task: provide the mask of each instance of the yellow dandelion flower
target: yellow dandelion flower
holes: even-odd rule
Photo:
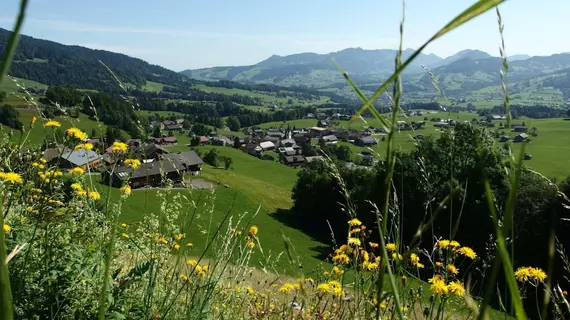
[[[186,246],[189,247],[193,247],[193,243],[187,243]]]
[[[251,226],[249,230],[249,234],[253,236],[257,235],[258,231],[258,227],[256,225],[252,225],[254,226]]]
[[[115,141],[112,146],[112,151],[115,152],[122,153],[126,153],[127,151],[127,145],[124,143]]]
[[[193,267],[197,265],[197,261],[195,260],[189,260],[188,259],[187,264]]]
[[[122,222],[121,227],[125,228],[126,226],[127,228],[127,224],[123,223]]]
[[[368,252],[367,252],[363,250],[361,252],[361,256],[364,262],[365,261],[369,261],[369,256]]]
[[[5,180],[12,184],[21,184],[24,182],[23,181],[21,177],[18,173],[11,172],[5,173],[4,172],[0,172],[0,180]]]
[[[172,249],[179,250],[180,246],[179,244],[175,244],[171,247],[174,248]]]
[[[77,196],[83,197],[87,196],[87,192],[83,190],[77,190],[76,193]]]
[[[70,170],[69,171],[70,175],[71,174],[83,175],[85,171],[83,169],[79,167],[76,167]]]
[[[393,254],[392,252],[392,259],[394,260],[398,259],[396,260],[402,260],[403,258],[404,257],[400,254],[398,254],[394,252]]]
[[[349,234],[353,234],[358,233],[362,230],[360,228],[356,228],[351,230],[350,229]]]
[[[139,160],[135,159],[126,159],[124,162],[124,164],[129,166],[135,169],[139,167],[141,163]]]
[[[428,279],[428,283],[432,284],[437,281],[443,281],[443,277],[440,275],[434,275],[432,278]]]
[[[333,270],[332,270],[334,274],[338,276],[339,275],[341,275],[345,272],[342,269],[337,266],[333,266]]]
[[[447,286],[449,292],[454,294],[457,296],[461,297],[465,295],[466,291],[462,283],[458,281],[453,281],[455,282],[450,282]]]
[[[339,249],[335,250],[335,253],[342,253],[349,254],[353,252],[353,249],[349,246],[345,244],[343,244]]]
[[[373,263],[367,263],[365,267],[367,271],[373,271],[378,269],[379,265],[379,264],[375,262]]]
[[[11,232],[12,228],[7,224],[3,224],[3,231],[6,233]]]
[[[121,194],[125,196],[127,196],[131,194],[132,192],[131,187],[128,185],[126,185],[120,188],[120,190]]]
[[[457,252],[460,254],[473,260],[476,259],[477,256],[474,250],[468,247],[461,247]]]
[[[450,241],[449,246],[450,248],[454,250],[460,247],[460,246],[459,242],[458,242],[454,240],[452,241]]]
[[[175,238],[178,242],[179,241],[185,238],[185,234],[180,233],[176,235]]]
[[[449,247],[450,243],[450,241],[448,240],[439,240],[438,242],[437,240],[436,246],[441,249],[445,249]]]
[[[331,291],[331,287],[330,285],[326,283],[322,283],[317,286],[317,291],[321,293],[327,293]]]
[[[338,255],[333,256],[333,260],[335,263],[342,264],[348,264],[350,261],[350,259],[346,254],[342,253],[340,254],[336,254]]]
[[[387,244],[386,245],[386,250],[390,252],[396,251],[396,245],[393,243],[389,243]]]
[[[281,293],[288,293],[294,290],[295,290],[295,286],[293,284],[287,283],[282,286],[281,287],[279,290]]]
[[[83,189],[81,185],[82,184],[76,183],[72,183],[70,187],[74,190],[81,190]]]
[[[39,165],[39,163],[35,162],[33,162],[32,165],[34,167],[38,167]]]
[[[379,247],[378,243],[373,242],[369,242],[369,246],[374,249],[374,248],[378,248]]]
[[[433,293],[440,296],[445,295],[448,293],[448,288],[443,280],[437,280],[432,282],[430,289]]]
[[[441,268],[442,267],[442,263],[438,261],[435,263],[436,268]]]
[[[423,263],[417,263],[416,266],[418,269],[423,269],[425,267]]]
[[[126,233],[122,233],[121,236],[126,239],[129,239],[129,235]]]
[[[182,274],[179,276],[182,281],[187,282],[189,280],[188,276],[187,276],[183,274]]]
[[[52,120],[51,120],[44,123],[44,127],[51,128],[56,128],[61,127],[61,124],[59,122]]]
[[[85,143],[84,145],[84,149],[87,150],[92,150],[94,148],[93,144],[89,143]]]
[[[403,282],[404,280],[404,283],[407,279],[407,278],[404,274],[401,278]]]
[[[449,273],[453,275],[457,275],[459,273],[459,269],[457,268],[452,264],[448,264],[446,267],[446,269]]]
[[[254,291],[252,287],[247,287],[246,289],[247,293],[251,295],[254,294]]]
[[[255,242],[252,240],[248,240],[247,245],[249,248],[254,248],[255,246]]]
[[[40,162],[42,162],[44,164],[48,161],[46,160],[42,158],[41,157]]]
[[[420,262],[419,256],[417,254],[413,253],[410,256],[410,260],[411,264],[415,266],[416,265]]]
[[[80,129],[74,127],[66,130],[66,135],[70,137],[75,138],[82,141],[87,139],[88,135],[80,130]]]
[[[547,275],[546,274],[543,270],[539,268],[529,267],[520,267],[516,270],[515,275],[516,279],[520,282],[527,282],[534,281],[538,283],[538,282],[542,282],[546,279]]]
[[[88,193],[88,197],[94,200],[100,200],[101,198],[101,197],[99,193],[95,191],[92,191]]]
[[[349,226],[353,226],[352,227],[356,226],[360,226],[362,223],[361,221],[355,218],[348,221]]]
[[[356,238],[349,238],[348,240],[348,244],[351,245],[356,246],[360,246],[361,244],[361,243],[360,239]]]
[[[30,125],[32,126],[36,123],[37,119],[36,115],[35,117],[34,115],[31,120]]]

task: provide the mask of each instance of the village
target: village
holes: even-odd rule
[[[149,131],[160,132],[160,136],[146,139],[130,139],[125,141],[130,157],[138,159],[141,164],[136,168],[117,161],[114,156],[113,147],[105,143],[101,137],[92,137],[84,142],[93,145],[93,150],[75,150],[60,146],[46,149],[42,158],[49,164],[54,164],[63,169],[79,168],[94,173],[100,173],[103,183],[119,186],[128,180],[131,188],[152,187],[161,187],[168,181],[186,187],[189,177],[198,176],[204,163],[194,147],[209,145],[235,148],[261,160],[277,161],[286,166],[300,168],[312,162],[324,159],[322,153],[317,151],[317,147],[324,148],[336,147],[339,142],[351,144],[365,149],[357,153],[358,163],[344,161],[347,168],[368,168],[377,162],[372,151],[368,150],[385,140],[386,132],[381,128],[368,127],[362,130],[350,130],[339,126],[338,120],[346,120],[349,116],[338,114],[331,116],[307,114],[307,119],[315,119],[315,126],[305,128],[287,127],[273,127],[264,129],[258,126],[243,128],[243,135],[221,134],[213,130],[209,135],[196,135],[191,129],[185,130],[182,125],[184,119],[156,121],[150,123]],[[494,121],[501,121],[494,132],[500,142],[530,142],[529,134],[534,134],[535,128],[529,130],[524,123],[512,123],[511,131],[518,134],[512,138],[506,135],[499,135],[499,130],[505,129],[503,116],[494,115],[487,119],[472,119],[471,124],[494,128]],[[433,128],[443,128],[452,127],[457,124],[457,120],[434,118],[430,119],[426,116],[423,121],[418,122],[399,120],[396,124],[397,131],[413,131],[412,139],[422,139],[425,135],[417,132],[425,128],[428,122],[432,122]],[[191,143],[185,145],[189,150],[168,150],[178,145],[178,137],[188,135]],[[411,111],[410,116],[427,115],[427,113],[417,114],[421,111]],[[525,159],[530,160],[533,155],[526,154]]]

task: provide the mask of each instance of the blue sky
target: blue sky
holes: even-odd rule
[[[350,47],[361,47],[367,49],[396,48],[398,44],[398,25],[401,15],[401,0],[287,0],[283,1],[259,0],[161,0],[107,0],[89,1],[67,0],[31,0],[23,34],[59,42],[124,53],[178,71],[185,69],[227,65],[247,65],[256,63],[274,54],[284,55],[303,52],[327,53]],[[570,9],[570,0],[511,0],[502,5],[501,10],[506,27],[505,34],[508,54],[546,55],[570,51],[570,21],[566,16]],[[475,0],[408,0],[406,4],[405,47],[416,48],[453,17],[472,4]],[[479,49],[497,56],[500,40],[497,30],[496,15],[493,11],[460,28],[430,46],[426,51],[445,57],[464,49]],[[0,27],[11,29],[19,0],[4,0],[0,14]]]

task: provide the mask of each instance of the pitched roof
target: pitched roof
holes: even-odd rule
[[[336,141],[338,140],[336,136],[334,135],[326,135],[328,136],[324,136],[321,138],[325,141]]]
[[[195,151],[187,151],[183,152],[179,152],[167,154],[163,156],[163,159],[168,160],[176,161],[183,165],[188,166],[199,165],[204,163],[202,159],[199,157]]]
[[[176,142],[177,140],[178,139],[174,136],[170,136],[172,137],[166,137],[162,138],[164,142]]]
[[[76,166],[81,166],[100,159],[103,157],[92,150],[77,150],[65,149],[62,154],[61,158],[66,160]]]
[[[375,143],[373,144],[377,143],[377,140],[374,138],[370,136],[363,136],[358,139],[363,143]]]
[[[172,172],[181,171],[185,170],[181,163],[176,160],[161,160],[147,163],[143,163],[135,170],[128,166],[119,166],[115,168],[115,172],[118,177],[123,180],[125,179],[132,173],[131,178],[139,178],[149,176],[161,175],[161,173],[167,174]]]
[[[45,150],[43,155],[42,158],[43,159],[47,162],[49,162],[55,159],[59,156],[59,152],[60,152],[58,148],[50,148]]]
[[[275,147],[275,144],[273,142],[269,141],[265,141],[260,143],[260,147],[264,149],[273,148]]]
[[[171,153],[169,151],[155,144],[146,144],[142,146],[138,146],[140,147],[135,151],[138,153],[144,154],[142,155],[147,156],[153,155],[158,152],[165,154]]]
[[[301,155],[296,155],[294,156],[286,156],[284,157],[286,162],[288,163],[297,162],[305,162],[305,158]]]

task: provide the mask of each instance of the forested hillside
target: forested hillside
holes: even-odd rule
[[[77,46],[69,46],[50,41],[37,39],[22,34],[9,72],[11,76],[32,80],[49,85],[74,85],[80,88],[105,91],[113,91],[118,89],[117,85],[111,74],[99,61],[108,66],[122,82],[141,87],[150,81],[173,85],[190,81],[177,73],[159,66],[149,64],[143,60],[116,53],[100,50],[95,50]],[[0,52],[3,51],[11,32],[0,28]]]

